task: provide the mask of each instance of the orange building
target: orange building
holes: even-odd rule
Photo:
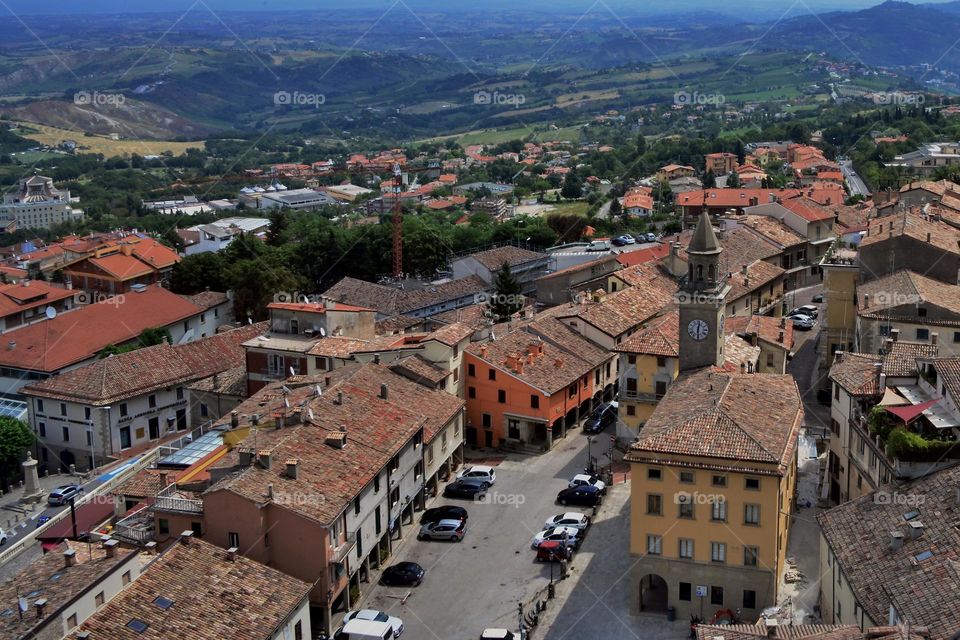
[[[493,447],[507,443],[547,450],[585,415],[592,405],[595,381],[601,376],[602,363],[590,361],[524,330],[518,330],[490,342],[472,344],[465,350],[467,427],[466,444]]]

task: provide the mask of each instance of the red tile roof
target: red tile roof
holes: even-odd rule
[[[785,208],[798,215],[809,222],[814,222],[833,219],[835,216],[833,211],[824,207],[808,197],[801,196],[797,198],[784,199],[780,204]]]
[[[670,246],[666,243],[661,243],[654,247],[633,251],[619,253],[616,258],[619,263],[626,267],[652,262],[663,258],[669,255],[670,251]]]
[[[127,280],[153,273],[155,269],[150,265],[143,262],[134,256],[130,256],[119,253],[109,255],[97,258],[89,258],[88,262],[111,276],[120,280]]]
[[[322,303],[288,303],[274,302],[267,305],[267,309],[272,309],[296,311],[300,311],[324,314],[329,309]],[[372,312],[375,310],[358,306],[340,303],[332,303],[330,310],[337,311]]]
[[[77,292],[48,284],[42,281],[24,281],[27,283],[0,285],[0,318],[25,310],[45,305],[72,297]]]

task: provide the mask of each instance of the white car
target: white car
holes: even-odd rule
[[[387,623],[393,631],[393,638],[399,638],[404,629],[402,619],[387,614],[381,611],[370,609],[362,609],[348,612],[343,619],[344,624],[354,619],[381,622]]]
[[[531,542],[531,548],[536,550],[541,543],[548,541],[555,541],[560,542],[565,539],[569,546],[574,547],[579,543],[580,530],[570,527],[554,527],[556,528],[546,530],[539,533],[534,536]]]
[[[470,478],[482,480],[492,485],[495,483],[496,475],[494,468],[486,465],[473,465],[475,466],[466,467],[457,474],[457,479]]]
[[[481,640],[514,640],[520,636],[506,629],[500,628],[486,628],[481,635]]]
[[[2,545],[6,543],[7,539],[7,535],[5,531],[1,528],[0,529],[0,545]]]
[[[583,514],[575,512],[568,512],[557,515],[547,520],[544,525],[544,530],[552,529],[558,527],[567,527],[580,530],[584,530],[590,526],[590,518]]]
[[[606,486],[604,482],[600,480],[595,476],[584,474],[577,474],[568,484],[569,489],[586,485],[595,486],[600,491],[601,495],[606,493]]]

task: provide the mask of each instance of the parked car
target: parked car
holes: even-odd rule
[[[623,234],[614,238],[611,243],[615,246],[622,246],[635,244],[636,240],[631,235],[627,234]]]
[[[465,498],[473,499],[485,494],[490,485],[488,482],[474,478],[461,478],[447,485],[444,490],[444,496],[448,497]]]
[[[480,640],[515,640],[520,636],[506,629],[500,628],[488,628],[483,631]]]
[[[531,548],[535,550],[542,543],[549,541],[557,541],[562,543],[564,539],[569,546],[578,546],[580,539],[580,530],[569,527],[554,527],[556,528],[546,530],[536,534],[531,541]]]
[[[0,545],[4,545],[6,543],[7,539],[7,535],[5,531],[1,528],[0,529]]]
[[[403,623],[401,619],[387,614],[381,611],[370,609],[362,609],[360,610],[350,611],[344,616],[343,621],[344,624],[354,619],[382,622],[388,623],[393,631],[393,638],[399,638],[403,631]]]
[[[592,507],[599,505],[602,501],[602,495],[599,489],[594,486],[588,485],[584,485],[565,489],[558,493],[556,500],[561,506],[574,505]]]
[[[35,528],[39,528],[51,519],[51,516],[45,515],[41,515],[36,518]]]
[[[610,250],[610,242],[606,240],[594,240],[587,246],[586,251],[591,252],[599,252],[606,251]]]
[[[381,575],[380,582],[387,586],[420,586],[426,571],[419,564],[411,562],[400,562],[385,569]]]
[[[462,541],[466,530],[466,523],[462,520],[446,519],[435,522],[431,522],[423,524],[417,537],[421,540],[449,540],[455,542]]]
[[[583,514],[575,512],[566,512],[552,517],[547,520],[544,525],[544,530],[551,529],[557,527],[566,527],[580,530],[584,530],[590,526],[591,522],[589,517]]]
[[[792,323],[795,329],[806,330],[812,329],[815,324],[815,320],[808,316],[799,314],[797,315],[788,316]]]
[[[568,488],[579,487],[577,486],[587,485],[596,487],[602,494],[606,494],[606,487],[605,483],[595,476],[586,474],[577,474],[568,484]]]
[[[795,315],[800,314],[809,316],[814,318],[818,317],[819,313],[819,309],[816,305],[811,304],[807,305],[803,305],[793,310],[789,315]]]
[[[457,474],[457,479],[467,478],[484,480],[491,486],[495,483],[496,477],[496,473],[493,467],[482,465],[473,465],[475,466],[466,467]]]
[[[648,242],[656,242],[657,238],[656,234],[652,233],[653,232],[648,232],[645,238],[647,243]]]
[[[391,640],[395,637],[392,627],[386,622],[355,619],[345,623],[334,635],[334,640]]]
[[[422,525],[431,522],[438,522],[442,520],[468,520],[468,511],[461,507],[453,505],[443,505],[441,506],[425,510],[420,521]]]
[[[59,506],[67,503],[72,498],[76,498],[84,491],[83,487],[77,484],[69,484],[67,485],[62,485],[51,491],[48,497],[48,504],[52,506]]]
[[[824,294],[817,294],[813,296],[812,301],[814,303],[822,303],[826,300]]]
[[[536,560],[540,562],[554,562],[564,560],[571,560],[573,553],[573,548],[569,545],[565,545],[561,542],[555,541],[545,541],[537,547]]]
[[[604,403],[598,406],[587,420],[583,423],[583,432],[588,433],[600,433],[608,426],[616,423],[617,417],[617,403]]]

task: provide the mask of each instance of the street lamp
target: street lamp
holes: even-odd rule
[[[593,464],[592,459],[591,446],[593,442],[593,436],[587,436],[588,452],[588,462],[586,470],[587,473],[593,473]]]

